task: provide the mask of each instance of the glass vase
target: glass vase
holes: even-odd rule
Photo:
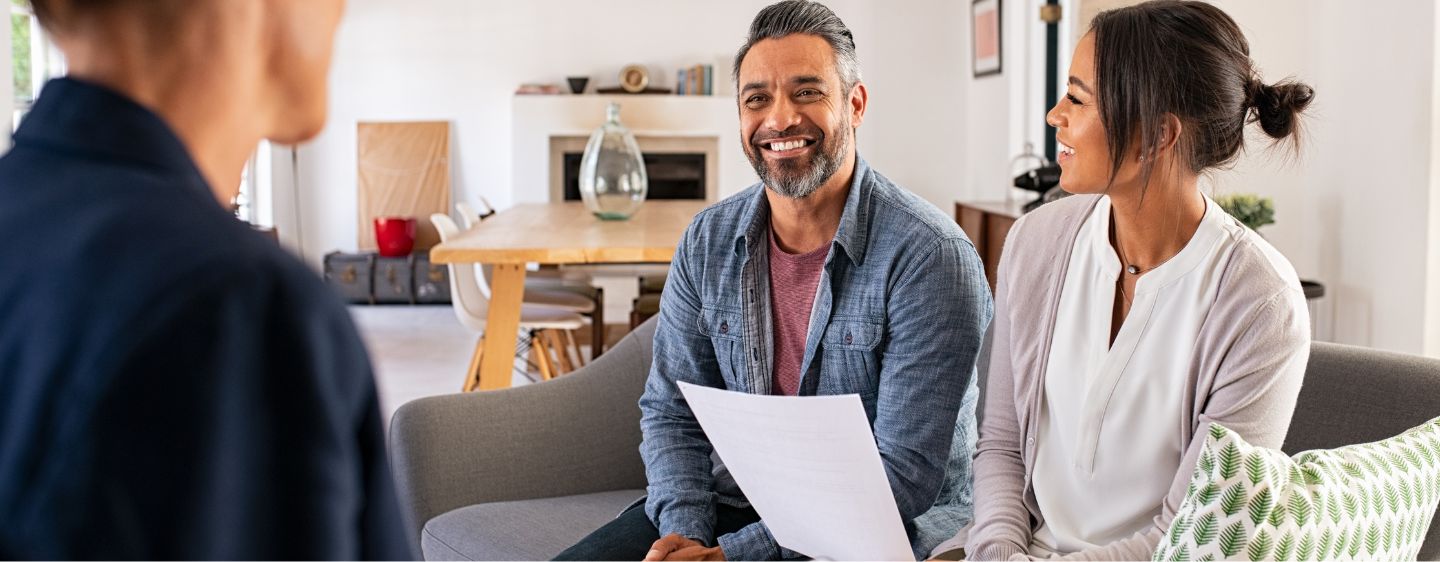
[[[648,188],[648,179],[643,158],[633,135],[619,120],[619,103],[609,103],[606,122],[592,133],[583,154],[579,174],[579,188],[582,199],[589,210],[602,220],[625,220],[634,214],[644,202]]]

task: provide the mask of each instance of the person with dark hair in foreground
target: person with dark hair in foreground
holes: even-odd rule
[[[1078,195],[1044,205],[1013,225],[999,269],[993,337],[975,468],[975,525],[935,551],[938,557],[995,560],[1059,557],[1093,560],[1149,560],[1185,494],[1210,422],[1221,423],[1259,446],[1280,448],[1293,414],[1309,352],[1308,314],[1296,271],[1270,244],[1227,214],[1198,188],[1199,175],[1233,161],[1242,149],[1249,122],[1279,142],[1297,137],[1298,117],[1314,96],[1310,87],[1295,82],[1263,83],[1250,60],[1248,43],[1236,23],[1220,9],[1199,1],[1156,0],[1099,14],[1075,50],[1066,96],[1047,114],[1062,146],[1060,187]]]
[[[261,139],[297,144],[319,133],[326,118],[326,74],[343,0],[32,0],[36,13],[66,57],[70,75],[46,84],[0,168],[0,372],[0,552],[8,559],[398,559],[416,556],[403,524],[387,463],[376,390],[365,350],[343,306],[304,265],[226,211],[240,184],[244,164]]]

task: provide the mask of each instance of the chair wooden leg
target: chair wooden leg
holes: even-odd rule
[[[482,335],[477,341],[462,387],[462,392],[469,392],[477,389],[480,381],[480,367],[484,349],[484,339]]]
[[[566,345],[562,334],[563,330],[545,330],[544,335],[550,348],[552,349],[557,359],[556,363],[557,367],[556,371],[558,375],[562,375],[571,372],[574,368]]]
[[[543,381],[552,379],[555,375],[550,359],[549,347],[544,338],[544,330],[532,333],[531,341],[532,356],[540,372],[541,380]]]
[[[604,293],[603,288],[597,288],[594,299],[594,304],[595,308],[590,317],[592,325],[591,332],[591,351],[590,360],[592,361],[603,353],[606,341],[604,310]]]
[[[576,336],[576,332],[567,332],[566,337],[575,355],[575,364],[577,369],[584,366],[588,363],[585,358],[583,351],[579,342],[580,338]]]

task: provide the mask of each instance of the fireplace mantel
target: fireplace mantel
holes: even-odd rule
[[[542,203],[554,200],[552,147],[558,144],[572,145],[574,140],[587,138],[594,129],[603,124],[606,106],[612,101],[621,104],[621,120],[642,142],[648,139],[673,139],[677,145],[713,144],[716,157],[710,166],[714,171],[708,196],[713,201],[735,193],[758,181],[741,149],[737,111],[734,100],[728,97],[656,95],[516,95],[512,102],[512,170],[514,203]]]

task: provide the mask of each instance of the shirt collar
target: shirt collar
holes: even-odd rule
[[[67,77],[49,81],[15,133],[16,145],[28,145],[106,159],[138,164],[182,176],[188,176],[189,182],[208,193],[209,187],[184,144],[160,116],[119,93],[102,86]]]
[[[866,161],[857,154],[851,183],[842,215],[834,240],[855,265],[862,265],[868,238],[870,209],[869,201],[872,189],[871,170]],[[747,226],[736,234],[737,251],[752,247],[756,243],[764,243],[768,239],[770,210],[766,196],[766,187],[762,184],[746,207],[740,223]]]

